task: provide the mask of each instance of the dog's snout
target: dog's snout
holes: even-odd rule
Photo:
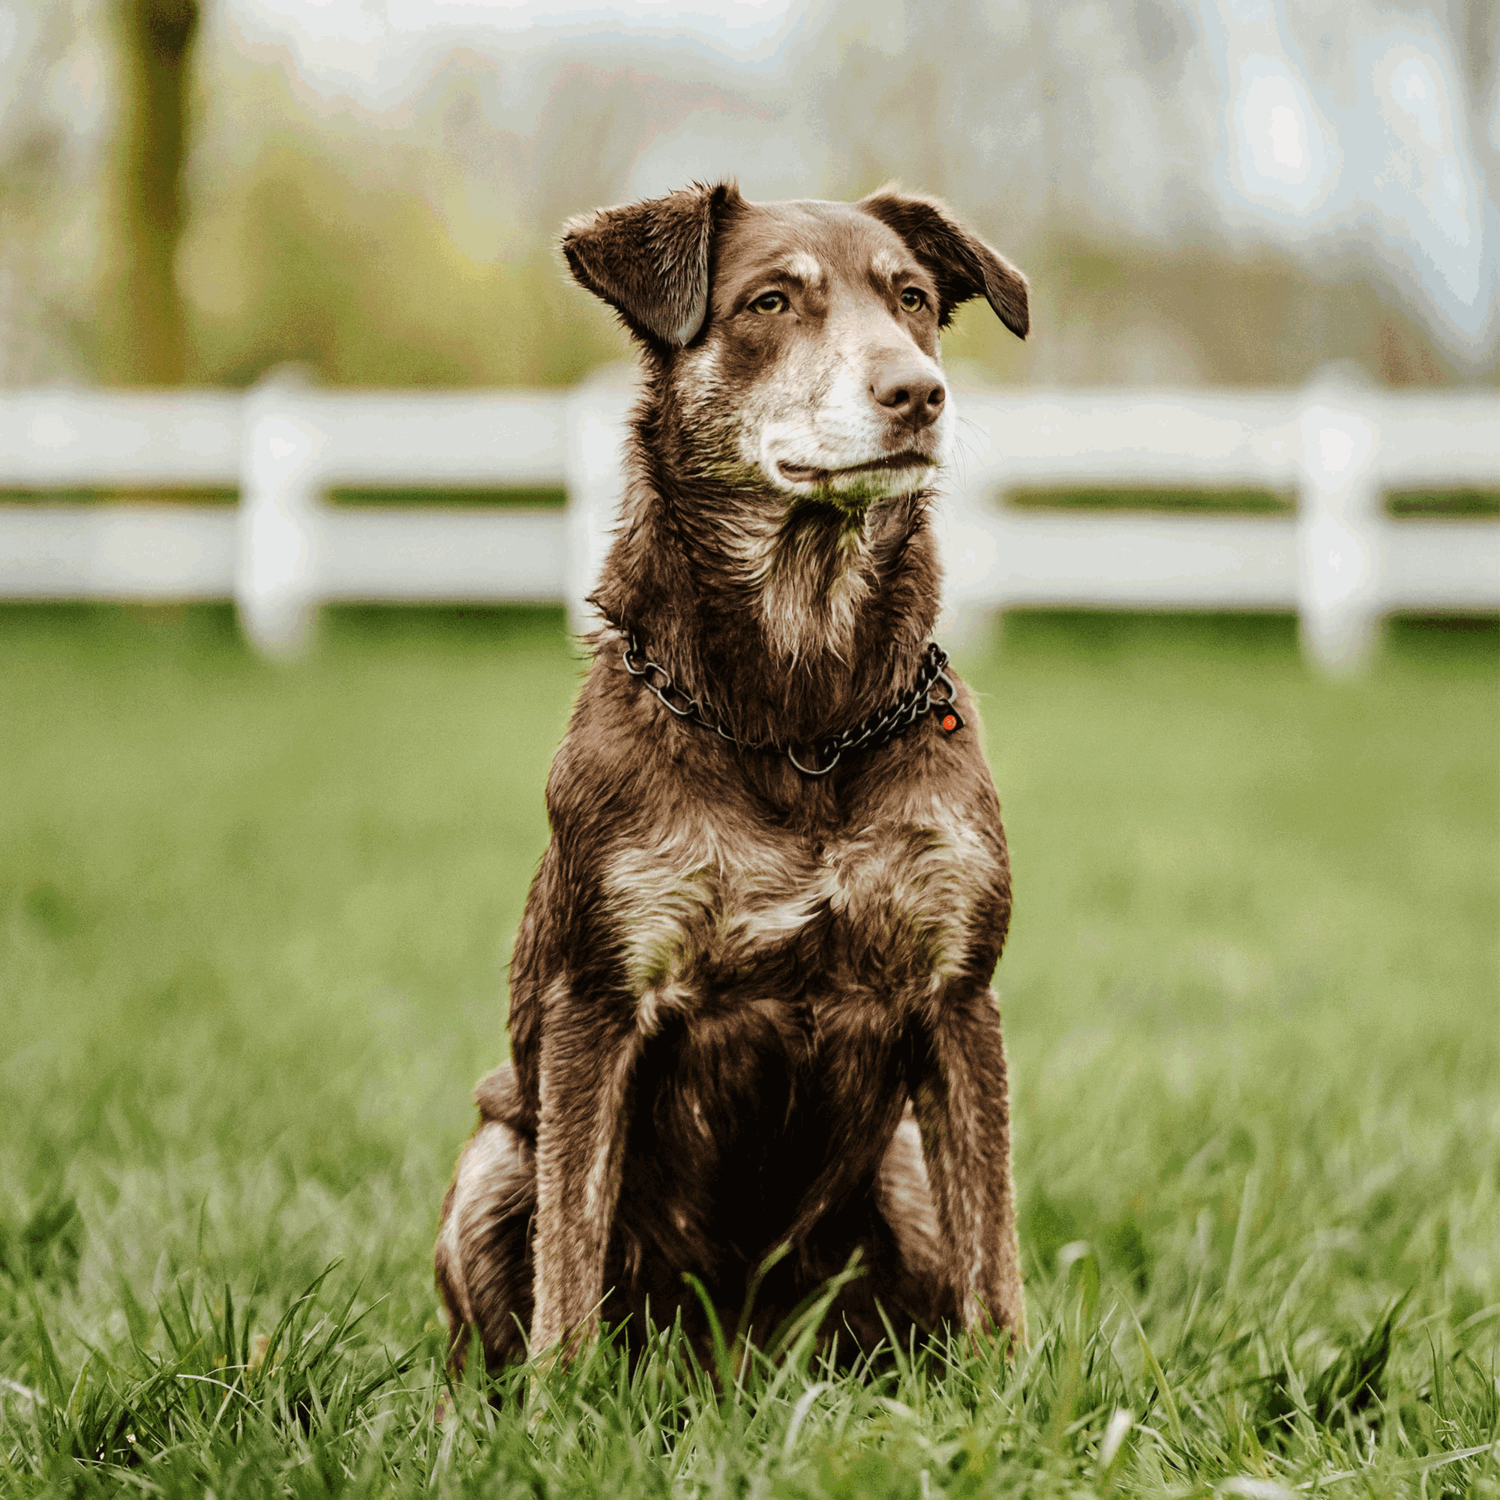
[[[946,389],[941,379],[936,378],[931,367],[911,362],[902,362],[886,366],[877,371],[871,383],[870,390],[874,402],[889,415],[915,428],[922,428],[934,422],[941,413],[946,396]]]

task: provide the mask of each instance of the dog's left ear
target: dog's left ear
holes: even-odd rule
[[[1004,324],[1023,340],[1029,331],[1028,281],[1022,272],[954,219],[946,206],[936,200],[905,194],[888,185],[856,204],[896,232],[935,279],[940,299],[940,325],[947,327],[955,307],[977,295],[983,295]]]
[[[592,212],[568,221],[560,244],[571,272],[579,283],[616,309],[631,331],[642,340],[674,348],[686,345],[699,333],[707,316],[711,245],[717,226],[727,213],[743,202],[733,182],[709,186],[698,184],[662,197]]]

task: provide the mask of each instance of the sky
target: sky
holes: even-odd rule
[[[794,17],[794,0],[539,0],[228,0],[227,9],[245,29],[274,31],[290,42],[304,75],[330,91],[349,92],[368,105],[398,96],[421,71],[429,47],[455,37],[492,35],[512,41],[527,32],[623,25],[655,32],[699,37],[725,52],[752,57],[776,46]]]
[[[1500,156],[1500,92],[1492,82],[1492,119],[1470,117],[1451,40],[1431,16],[1391,10],[1354,36],[1343,67],[1322,65],[1297,43],[1285,5],[1274,0],[1230,0],[1201,7],[1212,55],[1220,70],[1229,147],[1215,161],[1215,182],[1229,220],[1288,241],[1341,242],[1361,237],[1391,269],[1414,275],[1450,341],[1480,346],[1493,340],[1500,320],[1500,221],[1494,176],[1486,178],[1483,155]]]

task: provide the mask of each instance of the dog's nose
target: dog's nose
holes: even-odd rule
[[[940,415],[946,396],[945,385],[933,375],[931,368],[911,363],[890,366],[877,372],[870,388],[874,401],[891,416],[919,429],[932,423]]]

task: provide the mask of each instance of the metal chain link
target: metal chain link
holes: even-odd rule
[[[783,754],[801,775],[817,779],[831,772],[846,756],[882,747],[931,712],[939,712],[944,733],[954,733],[965,724],[957,709],[955,684],[945,671],[949,656],[936,642],[928,643],[916,683],[887,708],[875,711],[854,727],[811,744],[813,766],[804,765],[797,757],[795,745],[743,741],[728,731],[708,710],[704,702],[678,685],[661,665],[647,658],[633,631],[621,631],[626,640],[621,654],[627,671],[641,682],[673,715],[716,733],[721,739],[742,749]],[[942,687],[942,696],[935,696],[933,690]]]

